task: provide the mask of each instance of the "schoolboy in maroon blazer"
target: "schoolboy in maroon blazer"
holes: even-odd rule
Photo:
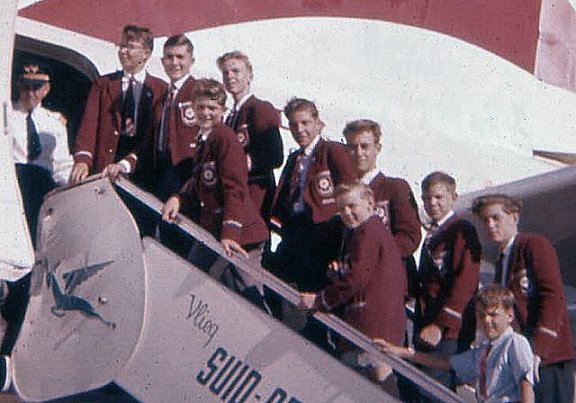
[[[330,311],[337,307],[343,307],[343,319],[352,326],[372,338],[377,335],[398,346],[402,343],[406,321],[404,306],[404,285],[406,278],[403,272],[400,251],[391,233],[375,213],[374,197],[369,187],[361,183],[339,185],[334,191],[340,215],[345,225],[348,229],[339,260],[332,265],[331,270],[332,283],[317,293],[302,293],[302,304],[306,309],[315,308],[322,311]],[[350,350],[352,346],[342,342],[338,344],[340,353]]]
[[[218,58],[217,63],[222,75],[225,88],[234,97],[234,107],[226,119],[226,124],[236,132],[238,140],[242,145],[244,149],[248,166],[250,194],[265,221],[269,219],[271,205],[276,186],[273,170],[281,166],[284,158],[282,140],[279,129],[280,121],[280,116],[277,110],[268,102],[256,98],[251,92],[250,87],[253,76],[252,66],[247,56],[237,50],[225,54]]]
[[[519,233],[518,226],[522,205],[519,200],[502,194],[492,194],[476,198],[473,203],[473,212],[483,221],[489,237],[498,245],[500,254],[497,261],[494,281],[510,289],[516,300],[516,319],[520,332],[528,338],[539,361],[539,371],[540,382],[535,386],[536,402],[573,402],[574,394],[574,382],[573,367],[574,351],[572,334],[567,312],[562,279],[557,255],[551,243],[543,236],[537,234]]]
[[[365,119],[348,122],[343,131],[346,141],[348,150],[357,167],[359,179],[371,188],[374,195],[376,212],[383,222],[391,231],[400,249],[406,269],[410,295],[414,295],[416,286],[416,265],[413,255],[421,242],[421,225],[414,196],[409,185],[404,179],[385,176],[377,167],[377,160],[381,147],[380,139],[382,135],[380,125],[376,122]]]
[[[192,161],[196,151],[196,143],[195,120],[192,99],[195,81],[190,72],[192,66],[194,62],[193,52],[194,48],[192,42],[183,34],[177,34],[168,38],[164,45],[162,61],[164,69],[170,80],[170,86],[155,113],[154,135],[149,138],[150,147],[153,151],[153,176],[152,185],[154,194],[164,201],[173,193],[178,191],[190,174]]]
[[[451,176],[442,172],[432,172],[422,181],[422,196],[426,212],[432,220],[431,227],[422,247],[418,273],[419,287],[416,308],[416,327],[415,345],[416,349],[430,351],[446,357],[468,349],[475,336],[475,319],[473,303],[479,281],[479,273],[481,258],[481,247],[474,225],[454,214],[453,207],[457,199],[456,182]],[[450,373],[437,370],[428,370],[429,374],[447,386],[454,387]]]
[[[221,122],[225,103],[226,95],[221,84],[213,80],[203,79],[196,81],[192,98],[196,117],[196,124],[193,129],[196,134],[196,149],[191,176],[177,195],[173,195],[163,207],[163,218],[168,221],[172,221],[180,210],[220,239],[227,253],[238,252],[247,257],[246,251],[242,248],[262,244],[268,239],[267,228],[249,196],[247,168],[241,146],[237,141],[233,131]]]
[[[335,258],[339,245],[338,240],[340,232],[334,219],[337,212],[336,201],[333,194],[335,185],[345,182],[353,181],[356,177],[356,170],[343,144],[322,139],[320,135],[323,126],[314,103],[305,99],[293,98],[286,106],[284,112],[288,119],[291,132],[300,149],[290,155],[281,176],[274,200],[271,219],[277,226],[281,227],[282,241],[277,249],[276,258],[280,265],[278,274],[286,280],[294,283],[301,291],[317,291],[325,285],[326,277],[325,273],[328,263]]]
[[[123,70],[97,78],[93,84],[88,97],[84,113],[74,146],[74,165],[70,177],[72,183],[83,179],[91,173],[98,173],[104,171],[114,179],[120,173],[134,173],[138,162],[143,156],[141,146],[152,127],[152,117],[154,109],[161,101],[167,87],[165,82],[146,73],[144,67],[151,54],[153,47],[153,35],[148,28],[130,25],[124,27],[118,54]]]

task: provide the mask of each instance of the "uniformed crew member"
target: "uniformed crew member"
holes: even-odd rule
[[[481,246],[475,228],[471,223],[456,215],[453,209],[458,197],[454,178],[443,172],[432,172],[422,182],[422,197],[426,212],[431,219],[427,235],[422,248],[418,276],[419,288],[416,302],[415,349],[422,351],[429,351],[445,357],[467,350],[475,336],[474,298],[478,287],[481,256]],[[455,387],[451,373],[438,370],[428,370],[429,374],[447,386]]]
[[[18,179],[31,238],[35,246],[38,216],[45,195],[56,187],[67,183],[73,161],[68,148],[68,137],[65,120],[61,114],[44,108],[41,103],[51,90],[51,78],[47,66],[37,61],[28,61],[21,66],[18,76],[18,100],[7,119],[8,133],[12,136],[13,154]],[[7,299],[0,309],[8,323],[0,354],[10,354],[23,321],[28,301],[29,274],[19,281],[8,283],[9,290]]]
[[[150,158],[150,150],[146,150],[144,145],[152,130],[152,115],[155,107],[161,101],[166,89],[166,83],[160,79],[150,75],[144,69],[153,49],[153,33],[147,28],[128,24],[123,30],[121,42],[118,46],[118,57],[123,70],[99,77],[94,82],[90,91],[84,113],[74,145],[74,165],[70,178],[73,183],[83,179],[90,174],[104,172],[114,180],[120,174],[134,173],[136,182],[146,186],[147,171],[143,169],[147,164],[140,160]]]
[[[343,182],[351,182],[357,178],[356,169],[343,144],[322,139],[321,132],[324,125],[320,118],[315,104],[307,99],[294,98],[289,101],[284,110],[293,137],[300,147],[290,154],[283,170],[275,196],[272,211],[272,220],[281,230],[282,240],[276,251],[280,274],[288,281],[296,284],[300,291],[318,291],[326,285],[326,271],[329,263],[335,259],[339,249],[340,227],[336,219],[337,207],[333,192],[335,186]]]
[[[42,106],[42,102],[51,90],[51,79],[47,66],[35,61],[29,61],[22,66],[18,78],[18,100],[8,118],[9,132],[12,136],[13,144],[13,154],[24,203],[29,228],[33,240],[35,240],[37,216],[44,197],[50,190],[67,182],[73,163],[68,147],[68,135],[65,119],[60,113],[48,110]]]
[[[236,132],[238,140],[242,145],[246,154],[249,176],[249,186],[251,196],[265,221],[269,220],[271,204],[276,186],[273,170],[281,166],[283,159],[283,147],[279,129],[280,121],[280,114],[270,103],[259,99],[252,94],[250,86],[253,78],[253,68],[247,56],[237,50],[218,57],[217,63],[222,75],[225,88],[233,96],[234,106],[224,122]]]
[[[421,226],[415,199],[409,185],[404,179],[385,176],[377,167],[378,155],[382,147],[380,140],[382,134],[380,126],[377,122],[365,119],[348,122],[343,131],[350,154],[357,167],[359,179],[371,188],[374,195],[376,212],[386,226],[390,229],[400,249],[407,275],[409,295],[414,295],[416,286],[416,264],[413,255],[421,242]]]
[[[499,255],[497,260],[494,281],[509,289],[514,295],[516,302],[516,321],[520,332],[529,339],[536,357],[535,373],[539,379],[535,386],[536,402],[574,402],[574,387],[573,360],[575,356],[570,322],[567,312],[563,283],[556,251],[549,241],[542,235],[519,232],[518,227],[522,206],[519,200],[503,194],[492,194],[476,198],[473,202],[473,212],[483,221],[489,238],[498,245]]]

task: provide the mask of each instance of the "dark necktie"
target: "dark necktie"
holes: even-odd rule
[[[202,159],[203,155],[202,155],[204,151],[206,142],[202,134],[198,134],[196,144],[196,149],[194,159],[195,164],[196,164]]]
[[[483,399],[488,399],[487,388],[487,376],[486,372],[487,368],[487,358],[489,354],[492,347],[490,343],[482,356],[480,371],[479,383],[480,393]]]
[[[34,122],[31,115],[32,111],[30,111],[26,117],[27,131],[27,137],[28,145],[27,149],[28,157],[28,161],[32,161],[39,157],[42,151],[42,147],[38,133]]]
[[[495,264],[495,272],[494,283],[501,285],[502,285],[503,271],[504,253],[500,253],[498,258]]]
[[[236,125],[239,113],[237,109],[234,107],[231,112],[227,117],[225,123],[228,126],[234,130]]]
[[[169,141],[170,135],[170,131],[175,125],[175,118],[174,109],[172,106],[176,92],[176,88],[173,84],[170,86],[170,90],[165,100],[162,117],[162,130],[160,142],[159,146],[159,150],[163,152],[169,151],[170,147]]]
[[[130,77],[128,87],[124,95],[124,100],[122,108],[122,134],[129,136],[134,136],[135,132],[135,123],[134,125],[135,109],[134,86],[135,81],[133,77]]]
[[[297,155],[295,159],[295,163],[292,171],[289,183],[289,196],[290,204],[292,205],[296,202],[299,197],[300,193],[300,176],[302,172],[303,168],[302,164],[305,155],[303,150],[300,150]]]

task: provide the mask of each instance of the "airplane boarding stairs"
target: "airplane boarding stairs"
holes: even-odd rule
[[[134,220],[109,180],[93,177],[79,185],[56,191],[47,197],[40,214],[37,259],[32,275],[30,304],[13,356],[15,390],[26,401],[44,401],[92,390],[114,382],[140,401],[161,402],[207,401],[289,403],[308,402],[373,402],[396,401],[394,397],[314,345],[286,326],[149,237],[141,238]],[[314,313],[316,319],[364,351],[372,364],[385,363],[442,402],[461,402],[461,398],[404,361],[378,352],[367,337],[330,314]],[[157,218],[162,203],[124,178],[115,185],[128,204],[136,207],[135,215],[140,221],[143,210]],[[237,257],[225,258],[239,269],[262,281],[266,287],[294,305],[298,302],[298,292],[268,272],[250,266]],[[223,248],[210,234],[183,216],[178,219],[179,231],[223,258]]]

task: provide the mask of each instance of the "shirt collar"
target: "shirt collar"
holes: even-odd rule
[[[199,131],[198,136],[199,137],[203,140],[201,141],[206,141],[211,133],[212,132],[212,128],[206,129],[201,128]]]
[[[135,81],[139,83],[143,83],[145,79],[146,75],[146,71],[147,70],[143,69],[137,73],[132,75],[128,73],[125,71],[123,71],[123,75],[122,80],[124,82],[128,82],[130,79],[130,77],[133,77]]]
[[[190,77],[190,73],[188,73],[176,81],[171,84],[175,86],[177,90],[180,90],[182,87],[185,81]]]
[[[313,139],[311,143],[304,149],[300,149],[304,154],[305,156],[309,156],[313,151],[320,140],[321,136],[320,134],[318,135],[317,135],[315,139]]]
[[[452,210],[450,210],[443,218],[436,223],[437,226],[439,227],[446,223],[450,218],[455,215],[455,212]]]
[[[235,104],[233,108],[234,111],[239,111],[241,108],[252,95],[251,92],[249,92],[236,103]]]
[[[489,340],[489,345],[492,347],[496,346],[500,344],[506,340],[512,334],[513,330],[512,326],[510,326],[506,329],[505,329],[503,333],[495,339],[493,340]]]
[[[361,182],[365,184],[365,185],[369,185],[376,177],[380,172],[381,171],[377,168],[374,168],[366,173],[361,179]]]
[[[19,103],[15,103],[13,109],[18,111],[26,115],[30,113],[33,117],[36,111],[43,106],[42,105],[40,102],[35,108],[29,111],[24,111],[21,107]]]
[[[503,253],[506,257],[509,256],[510,252],[512,248],[512,246],[517,235],[514,235],[509,241],[505,248],[504,249],[501,253]]]

